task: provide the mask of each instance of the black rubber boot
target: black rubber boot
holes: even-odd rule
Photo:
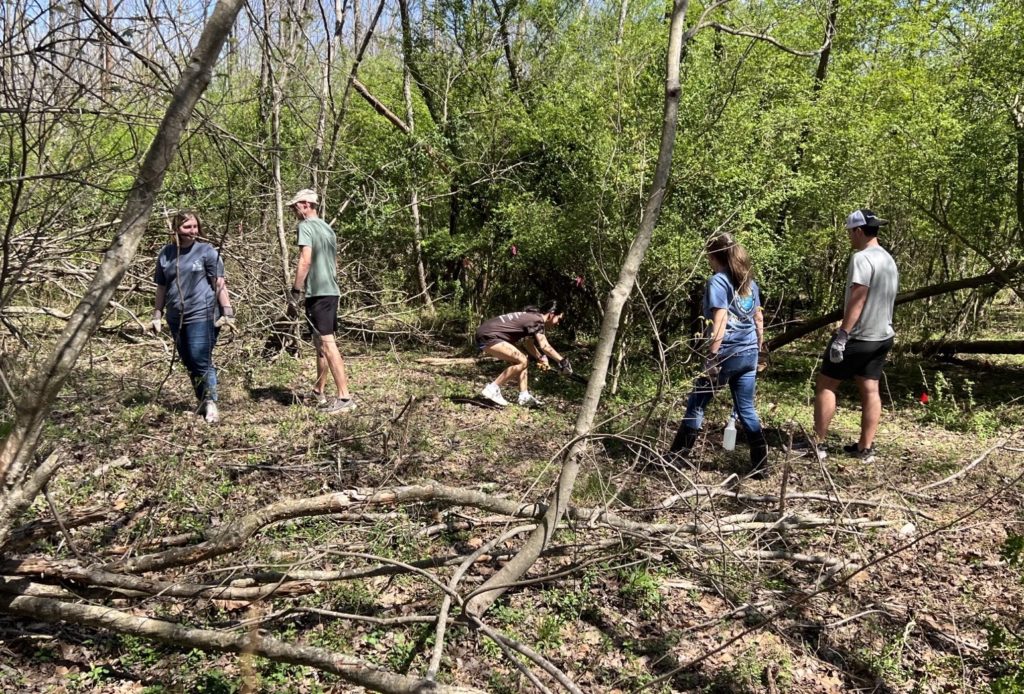
[[[763,432],[752,433],[748,435],[750,450],[750,469],[748,474],[751,478],[760,479],[766,475],[766,471],[768,459],[768,447]]]
[[[681,423],[670,447],[669,453],[684,457],[688,456],[699,434],[699,430],[688,427],[685,423]]]

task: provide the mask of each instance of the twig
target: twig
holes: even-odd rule
[[[946,484],[965,475],[989,456],[992,452],[1001,447],[1006,443],[1006,439],[1000,439],[993,445],[976,458],[967,466],[943,479],[929,484],[919,488],[915,491],[918,493]]]

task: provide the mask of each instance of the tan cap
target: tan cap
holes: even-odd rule
[[[318,194],[313,189],[303,189],[298,191],[290,201],[286,203],[286,206],[290,207],[299,202],[307,202],[315,205],[319,204]]]

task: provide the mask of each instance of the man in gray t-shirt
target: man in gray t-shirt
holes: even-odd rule
[[[817,378],[814,413],[815,445],[819,459],[827,458],[825,439],[836,408],[836,392],[843,381],[853,379],[858,387],[862,408],[860,440],[843,447],[845,452],[867,462],[874,462],[874,440],[881,413],[879,382],[886,357],[893,344],[893,310],[898,288],[898,269],[890,254],[878,244],[877,236],[881,227],[888,223],[867,209],[859,209],[847,216],[846,226],[851,244],[855,251],[849,262],[842,323],[833,336],[822,358],[822,367]]]

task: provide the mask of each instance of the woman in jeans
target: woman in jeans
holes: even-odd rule
[[[708,353],[702,374],[688,398],[686,412],[670,448],[670,456],[685,456],[689,454],[701,429],[705,409],[717,390],[728,385],[734,404],[734,411],[747,432],[750,449],[750,472],[752,476],[762,477],[767,458],[767,445],[754,404],[756,375],[759,355],[763,347],[763,324],[759,288],[754,280],[750,257],[745,249],[728,234],[722,234],[711,239],[707,246],[707,257],[713,273],[706,285],[702,306],[703,316],[708,326]]]
[[[155,276],[157,288],[151,328],[160,333],[164,312],[179,355],[189,373],[199,405],[198,412],[211,424],[220,420],[217,405],[217,375],[211,356],[220,328],[226,324],[233,324],[234,316],[224,278],[224,266],[217,249],[208,243],[196,241],[202,232],[201,221],[194,211],[182,211],[175,216],[172,223],[174,242],[165,246],[157,258]]]

